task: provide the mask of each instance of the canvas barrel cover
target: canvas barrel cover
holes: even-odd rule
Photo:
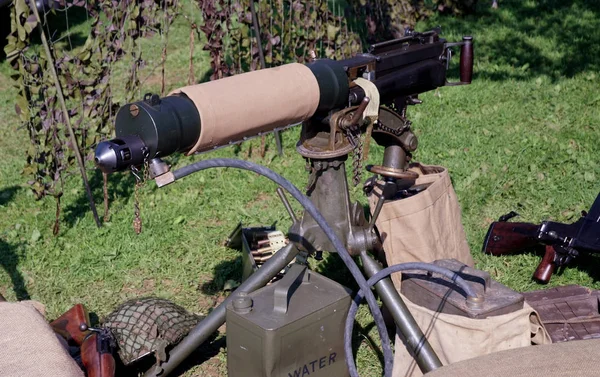
[[[293,63],[267,69],[254,71],[200,84],[188,86],[174,90],[169,95],[182,93],[192,100],[199,111],[201,122],[200,126],[201,130],[200,136],[196,143],[187,154],[204,151],[233,142],[241,141],[245,137],[251,137],[263,132],[269,132],[278,127],[283,127],[301,122],[311,117],[318,107],[320,96],[319,86],[316,77],[306,65]]]

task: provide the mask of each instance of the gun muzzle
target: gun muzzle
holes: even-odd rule
[[[123,106],[117,113],[115,123],[117,138],[99,143],[95,152],[95,163],[103,172],[108,173],[125,170],[131,166],[141,165],[147,159],[165,156],[175,153],[189,150],[198,138],[201,130],[199,113],[194,103],[188,98],[182,95],[167,96],[161,99],[155,95],[147,95],[145,100]]]
[[[201,84],[176,89],[166,97],[146,96],[145,100],[125,105],[118,111],[115,122],[116,138],[99,144],[95,153],[95,163],[103,172],[110,173],[141,164],[147,159],[167,156],[176,152],[186,152],[188,155],[235,143],[273,130],[304,121],[319,111],[325,112],[345,105],[348,101],[349,87],[347,74],[341,63],[326,58],[306,65],[295,63],[242,74]]]
[[[147,149],[145,145],[138,136],[127,136],[120,139],[117,138],[99,143],[96,149],[94,161],[96,165],[105,173],[111,173],[122,170],[130,166],[137,166],[143,164]]]

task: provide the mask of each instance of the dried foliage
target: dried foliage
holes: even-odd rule
[[[362,49],[359,35],[352,31],[345,18],[342,9],[329,9],[326,0],[301,1],[297,0],[288,1],[278,0],[256,2],[258,19],[261,31],[260,39],[265,56],[267,67],[275,66],[294,61],[306,62],[311,50],[321,57],[338,58],[348,57]],[[256,69],[260,66],[257,39],[253,32],[249,0],[236,1],[222,0],[208,2],[198,1],[205,23],[200,29],[205,33],[207,40],[205,48],[210,52],[213,72],[210,79],[216,79],[233,74]]]
[[[356,29],[360,30],[362,37],[368,42],[372,42],[402,37],[406,28],[415,26],[416,22],[430,16],[435,12],[452,13],[458,15],[474,11],[477,0],[349,0],[351,7],[351,15],[356,25]]]
[[[230,15],[230,8],[224,6],[218,1],[203,1],[199,0],[198,5],[203,15],[204,24],[199,29],[206,35],[207,41],[203,49],[209,51],[211,59],[211,67],[212,73],[211,80],[218,79],[229,75],[229,69],[224,59],[224,38],[227,33],[228,27],[228,22]]]
[[[164,29],[164,23],[170,23],[175,13],[176,0],[157,2],[153,0],[133,1],[100,0],[96,1],[69,1],[59,4],[63,13],[74,7],[85,8],[91,21],[91,31],[83,46],[75,49],[56,44],[51,45],[52,57],[50,62],[32,40],[38,33],[36,20],[25,0],[16,0],[11,8],[11,31],[5,51],[9,62],[15,71],[13,78],[18,91],[15,108],[20,120],[28,128],[30,140],[26,148],[27,162],[22,173],[29,178],[29,184],[38,199],[48,195],[58,198],[62,195],[62,175],[74,162],[74,147],[85,153],[87,161],[92,158],[92,147],[111,133],[112,119],[120,104],[114,102],[111,84],[114,63],[125,57],[132,61],[125,86],[129,100],[135,96],[140,85],[138,71],[144,64],[137,46],[138,39]],[[74,146],[69,142],[62,110],[58,103],[54,79],[49,71],[50,64],[56,68],[78,145]]]
[[[256,2],[258,20],[261,32],[260,39],[268,67],[295,61],[306,62],[310,51],[314,51],[317,56],[340,59],[361,51],[363,43],[403,36],[405,28],[414,26],[417,21],[428,16],[437,11],[450,12],[458,14],[472,10],[477,0],[350,0],[346,8],[339,7],[334,3],[323,0],[304,1],[298,0],[270,0]],[[260,66],[257,39],[253,32],[250,0],[223,0],[207,1],[197,0],[205,23],[199,28],[205,34],[207,41],[204,49],[209,51],[211,58],[212,80],[237,73],[256,69]]]

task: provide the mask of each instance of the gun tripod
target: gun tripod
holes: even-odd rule
[[[365,106],[361,104],[324,119],[313,119],[303,124],[302,136],[297,148],[299,153],[306,158],[310,172],[307,196],[318,211],[317,216],[306,209],[301,218],[297,219],[284,195],[279,194],[294,223],[289,230],[289,237],[292,242],[278,251],[191,331],[188,336],[171,351],[167,362],[146,373],[146,376],[166,376],[225,322],[226,306],[236,298],[240,292],[248,293],[264,286],[293,260],[305,260],[307,255],[324,251],[335,251],[339,249],[332,238],[331,231],[351,255],[360,257],[364,268],[364,274],[369,278],[381,271],[382,267],[369,253],[381,251],[381,244],[375,229],[375,220],[385,200],[399,188],[413,186],[416,175],[406,169],[410,152],[416,149],[417,141],[410,129],[410,123],[389,109],[381,108],[380,125],[374,128],[373,137],[378,143],[385,146],[383,165],[369,168],[371,172],[381,175],[385,181],[384,190],[380,193],[374,216],[367,222],[361,204],[350,202],[345,166],[349,153],[354,150],[357,142],[355,137],[363,125],[361,116]],[[440,367],[441,363],[388,277],[375,284],[375,290],[391,314],[403,340],[424,373]],[[200,169],[195,165],[212,161],[208,160],[188,166],[169,174],[170,179],[166,182],[162,179],[161,186]],[[248,167],[251,163],[236,161],[242,165]],[[213,167],[233,165],[214,164]],[[324,227],[323,220],[330,226]],[[323,218],[317,220],[321,213]]]

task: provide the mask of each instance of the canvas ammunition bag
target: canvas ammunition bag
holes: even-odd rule
[[[386,201],[376,222],[383,244],[388,265],[410,262],[432,262],[439,259],[455,259],[472,267],[474,262],[470,252],[461,220],[461,210],[447,170],[442,167],[412,163],[409,169],[419,174],[415,185],[430,184],[425,190],[404,199]],[[521,309],[507,314],[480,319],[474,319],[467,317],[436,312],[415,304],[403,297],[416,321],[444,365],[503,350],[537,344],[551,343],[550,337],[542,325],[538,314],[527,304]],[[415,376],[422,376],[420,369],[397,336],[396,341],[393,377]],[[380,191],[381,181],[375,188],[369,198],[370,209],[373,213]],[[391,275],[396,288],[400,291],[401,273]]]
[[[432,262],[439,259],[455,259],[471,267],[474,263],[469,248],[461,221],[461,210],[447,170],[439,166],[423,165],[419,163],[412,163],[409,169],[419,175],[415,185],[430,184],[426,189],[413,196],[403,199],[386,201],[376,221],[376,225],[382,240],[388,265],[410,262]],[[373,213],[380,189],[376,186],[369,198],[370,209]],[[401,278],[401,273],[391,275],[395,285],[399,290]]]
[[[522,309],[507,314],[480,319],[473,319],[468,317],[435,312],[426,308],[416,305],[403,296],[404,300],[419,326],[424,333],[443,365],[446,365],[495,352],[538,344],[551,344],[551,338],[541,323],[538,313],[526,303]],[[423,375],[418,366],[397,335],[396,337],[393,377],[418,377]]]

